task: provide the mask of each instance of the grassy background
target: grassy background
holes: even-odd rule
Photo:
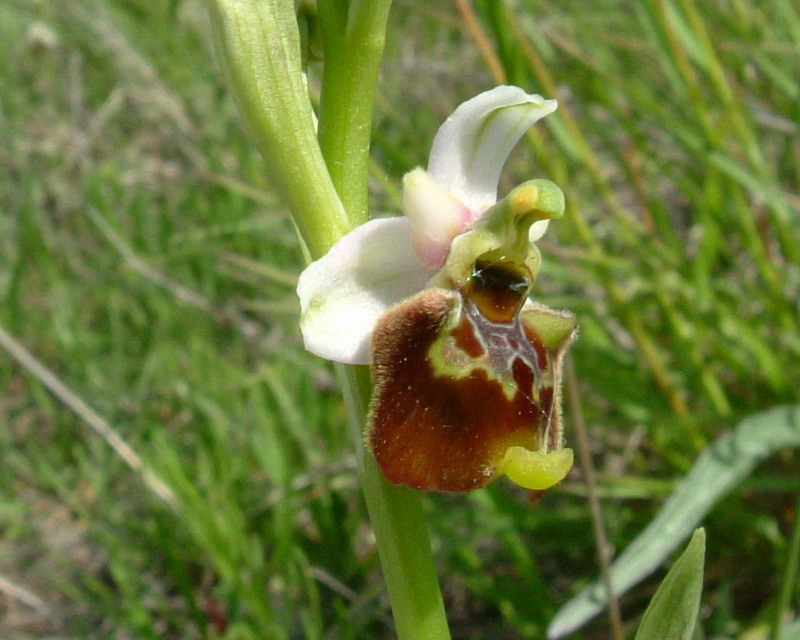
[[[391,622],[331,368],[302,351],[293,287],[302,261],[291,224],[263,178],[262,161],[240,128],[235,109],[217,71],[200,0],[6,0],[0,6],[0,323],[104,418],[174,493],[176,510],[166,505],[105,441],[4,352],[0,352],[0,638],[391,638]],[[589,2],[475,1],[473,28],[468,4],[395,2],[376,116],[371,204],[375,212],[397,212],[399,177],[425,160],[436,127],[458,102],[503,80],[561,99],[561,107],[513,153],[501,190],[528,177],[547,176],[564,186],[570,208],[541,245],[545,263],[536,294],[545,303],[577,312],[583,332],[573,352],[592,441],[609,538],[621,550],[644,525],[702,449],[742,417],[779,403],[798,401],[800,233],[800,14],[791,0],[665,0]],[[582,476],[578,471],[535,506],[505,481],[469,496],[429,496],[430,525],[455,638],[541,638],[553,613],[597,571]],[[702,622],[707,637],[764,637],[782,576],[800,478],[797,452],[786,452],[758,470],[737,494],[724,500],[707,518],[709,550]],[[623,613],[631,630],[658,582],[658,575],[624,599]],[[580,637],[607,638],[606,621],[597,620]]]

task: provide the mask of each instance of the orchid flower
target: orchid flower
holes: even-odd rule
[[[532,124],[555,110],[556,102],[503,85],[463,103],[441,126],[432,144],[427,171],[417,167],[403,178],[405,217],[372,220],[350,232],[301,274],[297,289],[301,304],[301,328],[306,348],[319,356],[344,363],[372,365],[373,388],[367,442],[388,481],[421,490],[464,491],[480,488],[500,474],[533,491],[542,491],[563,479],[572,465],[572,451],[564,447],[560,407],[560,383],[562,358],[577,329],[572,314],[552,310],[527,298],[542,261],[535,243],[545,231],[548,221],[563,214],[563,192],[547,179],[525,182],[497,203],[497,188],[502,167],[517,141]]]

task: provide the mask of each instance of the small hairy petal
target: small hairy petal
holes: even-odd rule
[[[405,175],[403,181],[403,201],[405,213],[411,221],[412,244],[421,262],[428,268],[438,268],[442,266],[451,243],[455,237],[466,230],[473,220],[470,211],[447,191],[438,185],[430,174],[422,169],[418,168]]]
[[[369,346],[373,328],[378,319],[387,309],[424,288],[432,274],[421,265],[411,246],[410,221],[405,217],[373,220],[357,228],[338,241],[325,256],[309,265],[300,276],[297,289],[301,307],[301,319],[300,326],[306,349],[324,358],[350,364],[370,364]]]
[[[440,186],[449,191],[474,212],[480,213],[496,201],[499,178],[501,170],[514,146],[525,131],[537,121],[555,110],[557,106],[556,100],[547,100],[538,95],[531,95],[514,86],[500,86],[482,93],[459,106],[440,128],[434,140],[427,169]]]

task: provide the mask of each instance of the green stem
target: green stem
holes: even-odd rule
[[[367,203],[372,109],[391,0],[320,0],[319,7],[325,53],[319,125],[319,144],[314,131],[311,105],[302,72],[299,33],[292,0],[208,0],[216,42],[223,66],[247,127],[264,155],[268,172],[290,209],[311,260],[321,257],[340,237],[368,218]],[[369,379],[365,368],[340,367],[367,505],[374,529],[399,640],[446,640],[450,638],[419,494],[387,483],[370,453],[364,452],[363,435],[369,396]]]
[[[368,220],[368,200],[369,152],[373,103],[384,43],[390,0],[353,0],[347,11],[346,4],[333,0],[321,0],[318,6],[322,29],[325,57],[319,119],[320,146],[332,180],[350,222],[354,226]],[[388,484],[371,454],[364,449],[364,435],[370,391],[369,371],[365,368],[338,365],[338,369],[348,409],[349,425],[358,456],[360,476],[393,612],[398,640],[449,640],[450,636],[419,492]]]
[[[319,4],[325,58],[320,101],[319,128],[319,142],[332,180],[351,222],[355,225],[365,222],[368,217],[368,197],[369,151],[371,136],[371,121],[375,91],[385,39],[385,32],[391,1],[387,0],[354,0],[347,15],[341,3],[334,0],[322,0]]]
[[[392,608],[398,640],[450,640],[450,635],[423,513],[420,494],[406,488],[392,485],[387,482],[371,454],[364,449],[362,428],[365,423],[370,390],[369,371],[364,367],[346,367],[340,364],[338,368],[347,406],[351,434],[356,444],[359,469],[366,501],[377,542],[378,550]]]

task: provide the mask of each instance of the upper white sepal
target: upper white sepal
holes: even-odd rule
[[[504,85],[485,92],[461,104],[439,129],[433,143],[429,159],[428,170],[438,184],[479,215],[497,201],[497,188],[501,171],[511,151],[525,131],[536,122],[557,109],[557,101],[545,99],[538,94],[528,94],[519,87]]]

